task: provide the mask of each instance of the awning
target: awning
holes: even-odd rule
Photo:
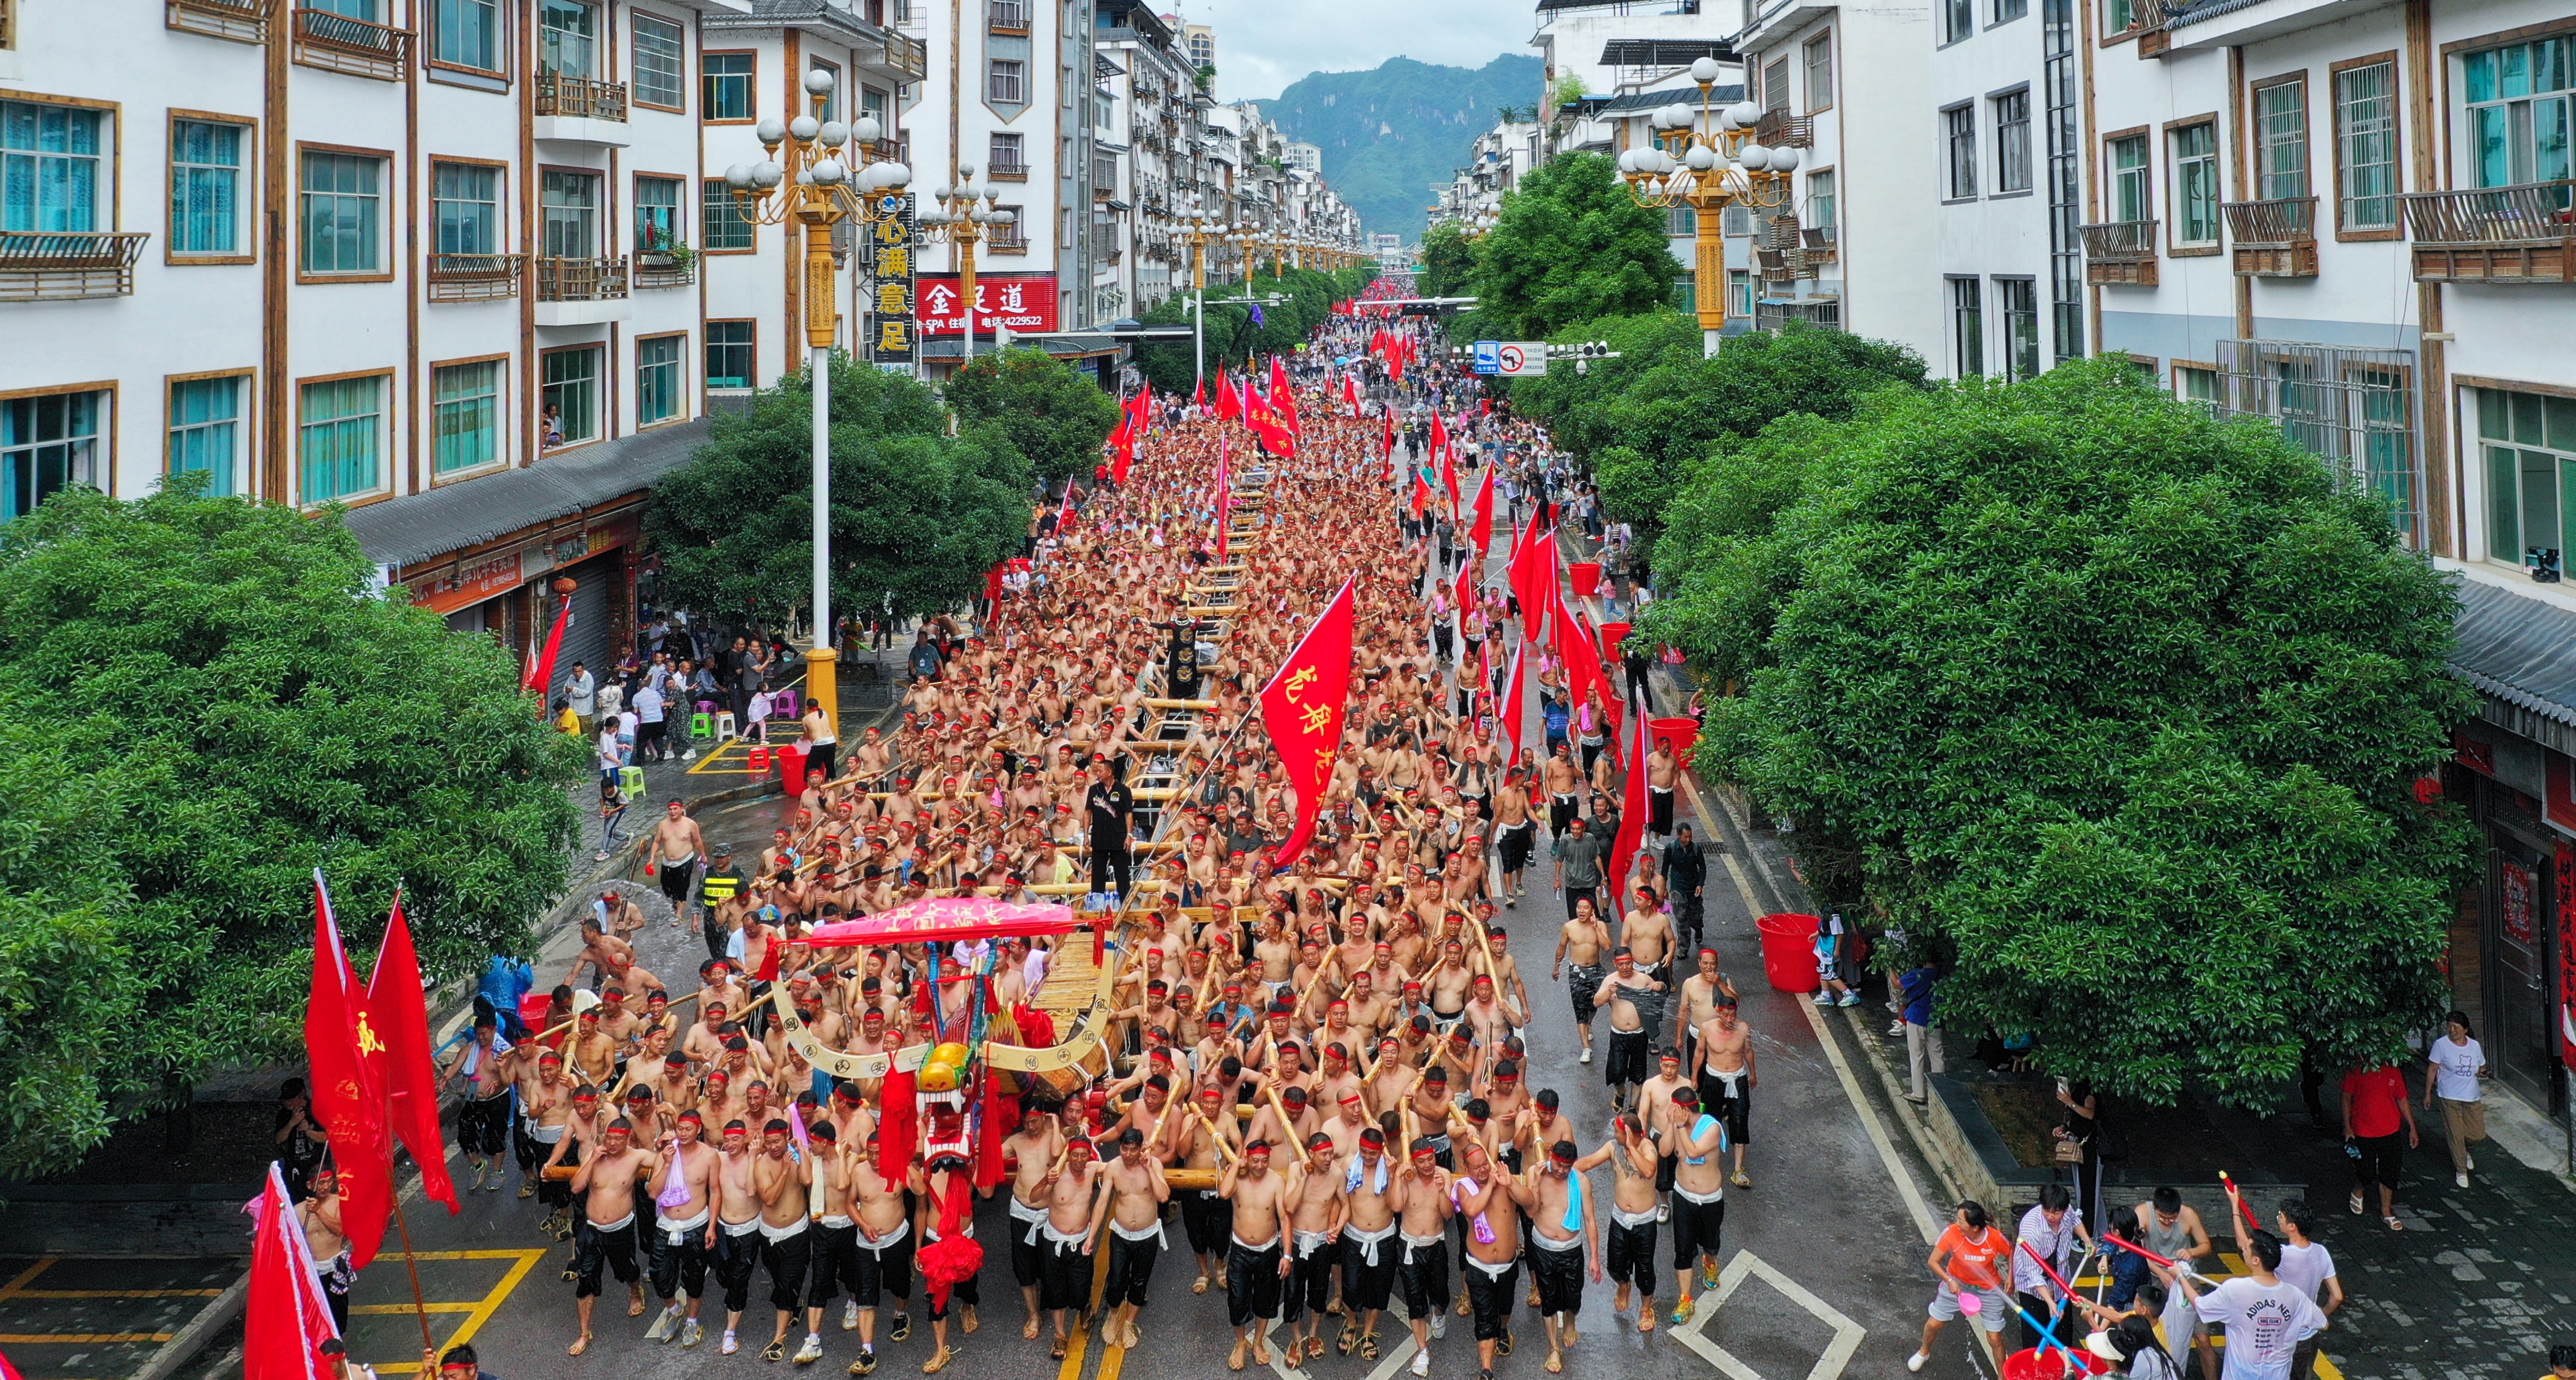
[[[2576,749],[2576,613],[2483,581],[2463,577],[2455,585],[2461,608],[2455,624],[2456,643],[2449,663],[2454,674],[2494,699],[2523,712],[2507,727],[2563,751]]]
[[[352,509],[344,520],[372,563],[406,565],[470,547],[646,489],[685,463],[708,435],[708,423],[702,419],[581,447],[559,459],[541,459],[533,466],[515,468]]]

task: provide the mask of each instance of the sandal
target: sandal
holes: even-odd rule
[[[2406,1229],[2398,1218],[2392,1214],[2383,1218],[2385,1223],[2390,1230],[2402,1232]]]
[[[1379,1346],[1377,1336],[1373,1331],[1361,1335],[1355,1349],[1362,1360],[1368,1362],[1373,1362],[1379,1359]]]
[[[1502,1357],[1512,1356],[1515,1343],[1514,1333],[1509,1329],[1505,1328],[1496,1343],[1496,1355]]]
[[[567,1352],[569,1356],[579,1356],[585,1354],[593,1340],[592,1334],[584,1333],[568,1347]]]
[[[1228,1358],[1227,1366],[1230,1371],[1239,1372],[1244,1371],[1246,1364],[1246,1345],[1239,1337]]]
[[[1208,1274],[1202,1272],[1196,1278],[1190,1291],[1195,1294],[1203,1294],[1207,1292],[1210,1285],[1210,1278]]]
[[[954,1357],[954,1350],[942,1347],[922,1367],[923,1373],[932,1374],[943,1370]]]
[[[1640,1310],[1637,1330],[1641,1333],[1651,1333],[1655,1327],[1655,1311],[1650,1305]]]
[[[1733,1174],[1731,1182],[1734,1186],[1741,1189],[1749,1189],[1753,1186],[1753,1182],[1748,1174],[1738,1170]]]
[[[1561,1374],[1564,1369],[1562,1357],[1559,1352],[1551,1351],[1544,1365],[1544,1369],[1551,1374]]]
[[[786,1356],[786,1345],[784,1339],[774,1341],[766,1346],[761,1354],[763,1360],[769,1362],[776,1362],[784,1360]]]
[[[1335,1347],[1337,1354],[1346,1356],[1351,1353],[1358,1337],[1358,1328],[1355,1321],[1346,1320],[1337,1337]]]
[[[2363,1195],[2358,1191],[2354,1191],[2348,1199],[2348,1210],[2353,1215],[2363,1215],[2365,1211]]]
[[[1052,1340],[1049,1353],[1050,1360],[1063,1360],[1067,1351],[1067,1340],[1061,1336],[1057,1336]]]

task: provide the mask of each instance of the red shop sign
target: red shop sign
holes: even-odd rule
[[[515,589],[523,580],[523,565],[520,552],[516,550],[463,563],[450,572],[414,591],[416,604],[444,614],[466,608]]]
[[[1051,332],[1058,329],[1058,284],[1053,277],[999,277],[979,275],[975,283],[975,331],[987,335],[1000,326],[1018,332]],[[964,331],[965,303],[959,277],[952,275],[922,275],[918,280],[917,317],[922,335],[955,337]]]

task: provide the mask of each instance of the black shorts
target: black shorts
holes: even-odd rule
[[[1080,1308],[1086,1305],[1094,1257],[1084,1251],[1082,1241],[1065,1242],[1041,1235],[1040,1244],[1044,1252],[1044,1262],[1039,1283],[1041,1310]]]
[[[1419,1320],[1449,1309],[1451,1298],[1448,1247],[1445,1241],[1426,1246],[1411,1246],[1398,1237],[1391,1243],[1398,1255],[1397,1276],[1409,1315]]]
[[[1654,1294],[1656,1272],[1653,1261],[1658,1225],[1651,1217],[1640,1226],[1628,1227],[1614,1220],[1607,1225],[1606,1276],[1613,1284],[1632,1282],[1650,1299]]]
[[[1504,1333],[1515,1298],[1519,1266],[1516,1260],[1498,1276],[1493,1275],[1471,1258],[1465,1264],[1464,1273],[1473,1321],[1475,1339],[1480,1342],[1498,1340]]]
[[[576,1298],[597,1296],[601,1293],[603,1265],[622,1284],[634,1285],[641,1278],[636,1253],[637,1240],[635,1223],[631,1221],[613,1231],[603,1232],[585,1218],[577,1227],[575,1240]]]
[[[1278,1242],[1257,1251],[1229,1239],[1227,1304],[1230,1325],[1241,1329],[1257,1319],[1275,1319],[1279,1316],[1281,1285],[1278,1269],[1281,1248]]]
[[[1668,1191],[1672,1188],[1679,1159],[1678,1155],[1669,1151],[1659,1155],[1654,1183],[1655,1190],[1660,1193]]]
[[[1652,1075],[1648,1053],[1648,1035],[1645,1029],[1634,1031],[1611,1031],[1605,1074],[1606,1082],[1613,1087],[1627,1083],[1642,1083]]]
[[[1385,1310],[1392,1294],[1397,1260],[1402,1251],[1401,1239],[1393,1235],[1375,1244],[1375,1263],[1370,1262],[1361,1243],[1352,1240],[1346,1229],[1342,1244],[1343,1291],[1346,1307],[1359,1312]]]
[[[664,862],[658,865],[658,878],[662,892],[680,914],[685,914],[695,877],[698,862],[693,858],[687,862],[675,863]]]
[[[1148,1286],[1162,1249],[1160,1234],[1130,1240],[1112,1228],[1109,1238],[1109,1273],[1101,1304],[1104,1309],[1126,1304],[1141,1308],[1147,1301]]]
[[[1560,798],[1550,795],[1549,800],[1549,824],[1552,837],[1562,837],[1578,814],[1578,801],[1574,798]]]
[[[855,1296],[857,1290],[859,1269],[856,1225],[834,1226],[818,1223],[813,1229],[812,1265],[805,1301],[806,1307],[821,1307],[837,1296],[841,1284],[847,1283]]]
[[[1678,1271],[1694,1268],[1701,1256],[1715,1257],[1719,1251],[1725,1204],[1723,1198],[1705,1204],[1689,1201],[1677,1189],[1670,1203],[1674,1240],[1673,1267]]]
[[[1009,1254],[1014,1283],[1023,1288],[1038,1287],[1043,1281],[1047,1252],[1047,1242],[1040,1225],[1016,1216],[1007,1218],[1011,1234]]]
[[[904,1234],[892,1243],[871,1247],[863,1240],[857,1244],[858,1271],[852,1297],[863,1310],[877,1307],[883,1294],[891,1293],[900,1305],[909,1299],[914,1239],[907,1227]]]
[[[1330,1301],[1332,1274],[1342,1251],[1338,1242],[1326,1241],[1294,1257],[1288,1288],[1285,1293],[1283,1321],[1293,1325],[1306,1311],[1321,1315],[1326,1311]]]
[[[511,1093],[505,1090],[489,1098],[469,1098],[458,1107],[456,1132],[459,1148],[468,1155],[498,1158],[503,1152],[507,1139],[510,1119]]]
[[[758,1263],[763,1239],[757,1231],[735,1234],[720,1227],[714,1262],[717,1280],[724,1290],[724,1305],[729,1312],[740,1313],[748,1303],[748,1285]]]
[[[1497,840],[1501,870],[1506,874],[1516,874],[1525,868],[1534,850],[1535,838],[1535,824],[1525,821],[1517,827],[1506,826],[1498,831]]]
[[[764,1233],[760,1250],[762,1263],[771,1280],[771,1303],[779,1310],[793,1310],[802,1304],[804,1288],[814,1244],[814,1231],[801,1229],[782,1240],[769,1240]]]
[[[1594,1002],[1603,979],[1602,970],[1597,967],[1587,968],[1574,965],[1567,970],[1567,978],[1576,1024],[1589,1026],[1596,1010]]]
[[[2356,1183],[2363,1186],[2376,1185],[2393,1189],[2400,1183],[2405,1149],[2402,1133],[2393,1132],[2385,1136],[2355,1138],[2354,1143],[2361,1153],[2355,1163]]]
[[[702,1296],[711,1254],[705,1243],[706,1224],[702,1223],[697,1228],[685,1231],[675,1243],[672,1231],[656,1225],[651,1241],[649,1281],[656,1295],[667,1303],[681,1292],[694,1301]]]
[[[1649,787],[1649,831],[1659,835],[1669,835],[1673,832],[1675,795],[1672,790],[1660,790]]]
[[[1227,1248],[1230,1223],[1230,1205],[1210,1190],[1184,1190],[1180,1196],[1182,1222],[1192,1252],[1202,1255],[1220,1254]]]
[[[1571,1316],[1579,1314],[1586,1272],[1585,1249],[1579,1240],[1567,1249],[1554,1249],[1532,1238],[1527,1256],[1540,1299],[1539,1312],[1543,1315],[1561,1314]]]

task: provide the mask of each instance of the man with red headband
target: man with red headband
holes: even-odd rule
[[[1444,1335],[1451,1301],[1447,1225],[1455,1209],[1449,1175],[1437,1162],[1443,1149],[1422,1137],[1408,1147],[1408,1171],[1399,1178],[1393,1191],[1398,1213],[1401,1247],[1396,1270],[1418,1349],[1410,1370],[1416,1378],[1429,1375],[1429,1343]]]
[[[1602,1277],[1596,1214],[1584,1172],[1577,1167],[1578,1153],[1572,1141],[1560,1140],[1548,1146],[1545,1161],[1529,1188],[1533,1201],[1527,1205],[1531,1236],[1530,1264],[1540,1297],[1539,1308],[1551,1347],[1546,1369],[1551,1375],[1563,1372],[1563,1352],[1575,1343],[1585,1275],[1596,1281]]]
[[[702,1143],[703,1117],[695,1108],[679,1112],[671,1140],[655,1158],[646,1182],[656,1206],[656,1223],[650,1251],[650,1282],[665,1308],[647,1333],[648,1340],[667,1341],[676,1331],[683,1348],[696,1347],[703,1335],[699,1316],[706,1274],[719,1237],[714,1204],[723,1187],[716,1152]],[[686,1294],[685,1317],[675,1294]]]
[[[1161,1159],[1149,1149],[1147,1131],[1131,1125],[1118,1133],[1118,1158],[1105,1169],[1111,1197],[1106,1226],[1109,1236],[1108,1276],[1100,1305],[1111,1312],[1102,1334],[1108,1343],[1132,1350],[1142,1343],[1135,1319],[1147,1300],[1148,1285],[1166,1238],[1161,1220],[1162,1206],[1172,1196]],[[1162,1138],[1157,1124],[1154,1139]]]
[[[1065,1144],[1060,1167],[1050,1167],[1039,1183],[1048,1210],[1041,1226],[1045,1250],[1040,1303],[1049,1315],[1053,1331],[1050,1359],[1062,1360],[1069,1347],[1068,1314],[1087,1307],[1098,1238],[1112,1188],[1111,1180],[1096,1162],[1096,1147],[1088,1137],[1075,1136]]]
[[[1265,1366],[1271,1362],[1262,1325],[1278,1317],[1282,1286],[1294,1264],[1283,1248],[1287,1215],[1296,1198],[1298,1171],[1292,1168],[1284,1174],[1271,1173],[1272,1149],[1266,1141],[1254,1140],[1220,1174],[1217,1195],[1232,1204],[1231,1242],[1228,1257],[1228,1317],[1238,1336],[1228,1362],[1229,1370],[1243,1371],[1248,1350],[1254,1363]]]
[[[583,1221],[576,1234],[576,1307],[581,1331],[567,1354],[584,1355],[594,1340],[592,1324],[595,1299],[601,1292],[603,1266],[631,1290],[629,1316],[642,1316],[646,1307],[636,1252],[638,1234],[633,1189],[652,1169],[652,1156],[631,1144],[632,1124],[619,1116],[602,1127],[599,1150],[577,1169],[570,1189],[585,1203]]]

